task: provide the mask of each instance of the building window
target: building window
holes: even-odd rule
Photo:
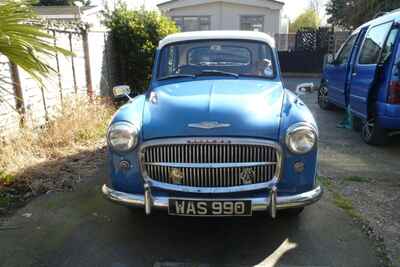
[[[182,32],[193,31],[201,31],[210,30],[211,28],[210,21],[210,17],[208,16],[177,16],[172,18],[175,22]]]
[[[264,16],[241,16],[240,20],[240,24],[241,30],[252,31],[257,31],[264,32]]]

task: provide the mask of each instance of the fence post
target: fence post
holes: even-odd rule
[[[87,93],[90,98],[94,97],[93,96],[93,89],[91,75],[90,56],[88,38],[88,31],[86,30],[82,30],[82,39],[84,52],[85,68],[86,79],[87,87]]]
[[[44,87],[42,86],[40,86],[41,93],[43,105],[45,113],[45,121],[47,122],[49,121],[48,108],[47,110],[46,98],[44,92]]]
[[[11,62],[10,63],[10,68],[11,76],[13,84],[13,88],[15,97],[16,105],[16,109],[18,112],[20,116],[20,127],[24,127],[25,123],[25,114],[26,114],[23,95],[22,90],[19,72],[17,65]]]
[[[61,75],[60,71],[60,67],[58,54],[59,53],[55,52],[55,56],[57,69],[57,73],[58,79],[59,89],[61,104],[62,107],[63,105],[63,101],[62,86]],[[55,48],[57,45],[56,32],[57,31],[53,30],[54,44]]]
[[[79,93],[78,92],[78,90],[76,78],[76,73],[75,68],[74,55],[71,55],[71,61],[72,71],[73,79],[75,94]],[[72,37],[72,33],[69,33],[69,38],[70,52],[73,53]]]

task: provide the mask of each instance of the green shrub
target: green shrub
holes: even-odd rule
[[[117,60],[116,70],[118,74],[117,82],[121,84],[129,84],[136,93],[142,93],[147,87],[151,78],[151,71],[154,54],[158,45],[159,40],[170,34],[178,31],[174,22],[168,18],[154,11],[136,10],[129,10],[125,5],[121,5],[112,12],[105,14],[105,25],[111,30],[113,45],[113,49],[116,54]]]

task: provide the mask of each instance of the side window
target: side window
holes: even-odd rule
[[[161,62],[164,62],[164,64],[160,64],[159,67],[159,71],[161,76],[176,74],[177,70],[178,60],[178,54],[177,47],[173,46],[169,46],[162,50],[160,57]]]
[[[167,53],[168,61],[168,72],[170,73],[174,73],[177,68],[177,57],[176,48],[174,47],[169,47]]]
[[[351,36],[343,46],[336,58],[335,63],[335,64],[340,65],[347,63],[350,57],[352,49],[357,38],[357,34],[355,34]]]
[[[379,57],[381,53],[388,33],[392,25],[392,22],[372,27],[367,34],[363,45],[361,51],[359,60],[359,64],[377,64],[379,60]]]
[[[399,29],[397,28],[393,28],[390,32],[387,40],[383,48],[383,49],[380,61],[379,63],[382,64],[386,63],[389,58],[391,55],[394,49],[395,44],[397,35],[398,35]]]

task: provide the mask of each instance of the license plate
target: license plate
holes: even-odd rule
[[[214,216],[218,217],[229,216],[252,216],[251,201],[249,200],[199,200],[177,199],[169,199],[169,204],[168,211],[169,215],[184,216]]]

